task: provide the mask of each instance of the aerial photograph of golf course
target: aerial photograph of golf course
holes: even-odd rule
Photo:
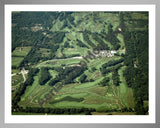
[[[148,72],[149,58],[149,33],[148,26],[149,12],[127,11],[115,11],[111,12],[107,11],[46,11],[42,12],[22,11],[12,11],[12,26],[11,71],[11,91],[12,101],[11,105],[12,115],[149,115],[149,76]]]

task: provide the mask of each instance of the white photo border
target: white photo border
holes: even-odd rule
[[[156,54],[155,45],[155,4],[145,5],[104,5],[106,4],[100,5],[90,5],[86,4],[88,5],[5,5],[5,48],[4,46],[5,52],[5,105],[5,123],[154,123],[156,122],[155,113],[156,112],[155,107],[155,77],[156,79],[155,72],[155,52]],[[80,116],[75,116],[67,115],[63,116],[59,115],[46,115],[48,116],[42,115],[39,116],[35,115],[12,115],[11,112],[11,58],[11,15],[12,11],[148,11],[149,13],[149,115],[122,115],[106,116],[102,115],[98,116],[96,115],[88,116],[90,115]]]

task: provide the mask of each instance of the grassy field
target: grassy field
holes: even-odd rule
[[[28,54],[31,49],[31,47],[15,47],[17,48],[13,51],[12,56],[19,56],[24,57]]]
[[[84,72],[87,76],[91,76],[88,78],[94,78],[94,82],[78,83],[68,84],[66,85],[53,96],[47,103],[43,104],[44,107],[55,108],[83,108],[81,107],[90,108],[95,108],[97,112],[103,112],[109,110],[119,110],[123,108],[123,107],[132,108],[134,107],[133,96],[133,94],[132,89],[128,88],[126,84],[123,76],[122,73],[125,67],[122,67],[118,72],[120,75],[121,84],[117,87],[113,85],[111,81],[109,86],[103,86],[99,85],[100,81],[102,81],[103,78],[100,73],[97,77],[93,77],[99,73],[98,69],[94,72],[87,70]],[[39,72],[34,78],[34,82],[32,86],[28,86],[26,90],[24,95],[21,97],[21,101],[19,103],[20,106],[33,106],[37,107],[39,106],[38,102],[38,98],[45,99],[45,94],[48,94],[52,87],[48,86],[48,82],[44,85],[43,86],[39,85],[38,81],[39,79]],[[97,68],[102,66],[101,65],[105,62],[106,62],[112,59],[111,58],[102,58],[99,60],[92,60],[89,64],[90,66],[91,62],[94,68],[93,64],[97,65]],[[75,63],[75,59],[60,59],[59,61],[57,60],[58,64],[70,64]],[[53,78],[57,75],[57,72],[53,70],[49,70],[50,73]],[[112,79],[112,74],[110,73],[106,75]],[[120,58],[115,56],[112,60]],[[43,66],[44,62],[43,61],[41,66]],[[103,63],[100,62],[102,61]]]
[[[122,34],[119,33],[117,36],[117,38],[120,42],[121,44],[121,48],[122,50],[125,46],[124,42],[124,38]]]
[[[47,67],[58,67],[62,65],[62,64],[67,65],[77,64],[83,59],[72,58],[68,58],[66,59],[57,59],[45,61],[41,63],[40,63],[35,67],[39,67],[39,68],[44,66]]]
[[[87,55],[87,50],[88,52],[87,48],[78,47],[76,44],[75,48],[65,48],[63,51],[63,55],[64,53],[66,57],[77,54],[79,54],[79,56],[82,56]],[[73,46],[74,46],[74,45],[73,44]]]
[[[23,77],[22,74],[19,74],[12,76],[12,86],[16,85],[21,82],[23,81]]]
[[[36,74],[38,75],[34,77],[34,84],[33,82],[32,86],[28,86],[25,92],[25,93],[21,98],[21,102],[19,102],[19,105],[25,105],[23,106],[34,105],[39,106],[37,102],[37,99],[41,97],[42,99],[46,93],[48,93],[51,88],[50,86],[46,85],[43,86],[39,85],[38,81],[39,79],[39,74]]]
[[[28,54],[31,49],[31,47],[15,47],[17,48],[13,51],[12,56],[12,66],[17,67],[19,67],[20,63],[23,61],[24,57]]]
[[[12,69],[12,74],[17,73],[21,72],[20,71],[19,69]]]
[[[120,80],[121,82],[119,87],[120,93],[119,95],[121,96],[119,96],[124,105],[128,108],[134,108],[134,104],[133,91],[131,88],[127,87],[125,80],[123,76],[123,71],[125,68],[126,67],[122,67],[118,72],[120,76]]]
[[[12,57],[12,66],[18,67],[23,60],[25,58],[21,57]]]

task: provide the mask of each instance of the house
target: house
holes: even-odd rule
[[[120,28],[117,29],[120,31],[122,31],[122,29]]]
[[[107,55],[107,51],[100,51],[99,55],[102,56],[106,56]]]
[[[109,53],[108,52],[107,57],[111,57],[115,55],[111,53]]]
[[[114,50],[113,50],[112,49],[111,54],[114,54],[118,52]]]

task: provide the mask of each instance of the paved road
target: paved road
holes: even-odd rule
[[[24,83],[26,80],[25,74],[26,74],[29,72],[23,68],[21,71],[21,73],[24,79]]]
[[[20,73],[22,74],[22,75],[25,83],[26,79],[25,74],[27,74],[29,72],[23,68]],[[13,73],[15,74],[11,74],[11,76],[14,76],[18,73]]]
[[[29,72],[23,68],[20,73],[22,74],[24,81],[23,82],[27,81],[26,80],[25,74],[27,74]],[[18,83],[17,85],[13,86],[12,85],[12,90],[16,90],[17,88],[20,84]],[[12,76],[16,75],[16,73],[15,73],[10,76]]]
[[[21,73],[24,79],[24,83],[26,80],[25,75],[23,70],[21,70]]]
[[[17,74],[15,73],[13,74],[11,74],[11,76],[15,76]]]

